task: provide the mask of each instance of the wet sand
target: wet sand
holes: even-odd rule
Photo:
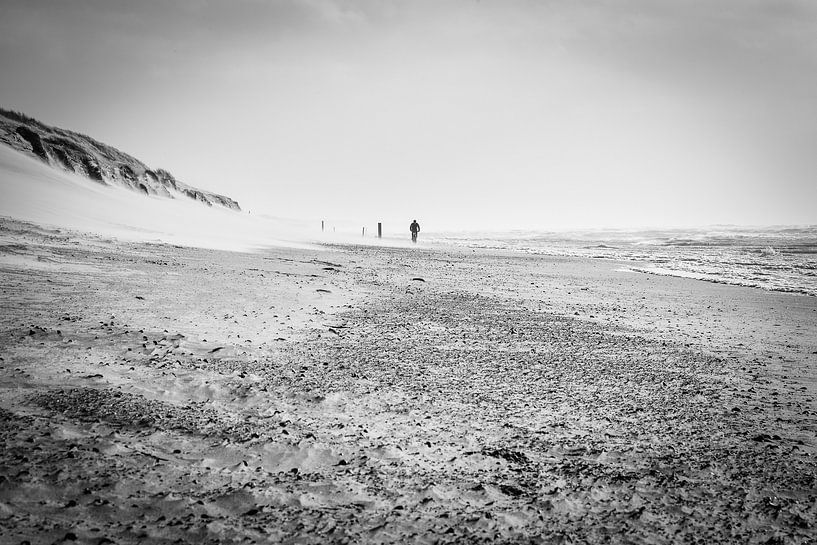
[[[817,363],[817,298],[629,272],[622,263],[446,249],[335,246],[320,250],[276,249],[250,254],[114,241],[4,220],[0,224],[1,323],[0,336],[0,542],[178,543],[452,543],[456,542],[559,543],[811,543],[817,538],[817,408],[814,400]]]

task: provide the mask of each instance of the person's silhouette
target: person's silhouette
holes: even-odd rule
[[[418,234],[420,231],[420,226],[416,219],[410,224],[410,230],[411,234],[412,242],[416,243]]]

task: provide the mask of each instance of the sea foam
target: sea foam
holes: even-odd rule
[[[629,269],[637,272],[693,278],[702,280],[817,296],[817,226],[749,228],[727,226],[697,229],[607,230],[556,232],[517,231],[500,233],[459,234],[440,234],[429,238],[434,242],[455,244],[475,248],[510,250],[543,255],[597,258],[633,262]]]

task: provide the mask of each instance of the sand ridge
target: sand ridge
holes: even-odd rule
[[[4,310],[0,335],[0,431],[4,443],[0,488],[1,541],[117,543],[325,542],[416,543],[479,542],[808,542],[815,538],[815,408],[810,389],[815,304],[812,298],[618,272],[614,263],[594,260],[528,259],[494,253],[343,246],[320,251],[283,249],[247,254],[103,240],[4,220],[0,250]],[[729,303],[745,324],[724,317],[711,303]],[[771,311],[780,327],[761,322]]]

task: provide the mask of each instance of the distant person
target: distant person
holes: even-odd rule
[[[420,226],[416,219],[411,223],[410,228],[412,242],[415,243],[417,242],[417,238],[418,234],[420,231]]]

